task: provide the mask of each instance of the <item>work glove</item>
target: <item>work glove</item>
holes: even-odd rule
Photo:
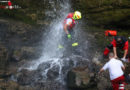
[[[71,35],[69,34],[67,35],[68,39],[71,39]]]
[[[78,42],[74,43],[72,45],[73,47],[78,46]]]
[[[59,49],[64,48],[62,45],[58,45],[58,47]]]
[[[127,62],[127,59],[123,58],[121,58],[122,61]]]

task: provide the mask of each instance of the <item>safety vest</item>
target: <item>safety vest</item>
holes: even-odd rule
[[[75,20],[73,18],[73,13],[69,13],[64,21],[64,24],[66,24],[66,20],[69,18],[73,19],[72,20],[72,24],[68,27],[68,30],[71,30],[75,25]]]

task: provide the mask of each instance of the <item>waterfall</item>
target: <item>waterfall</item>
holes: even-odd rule
[[[51,79],[56,80],[56,81],[64,83],[64,80],[67,74],[67,73],[71,68],[76,67],[76,66],[81,64],[81,63],[85,65],[85,63],[80,62],[83,60],[89,61],[81,55],[73,55],[73,50],[76,48],[71,46],[68,46],[72,48],[72,49],[64,47],[64,48],[59,49],[58,46],[62,44],[63,46],[64,41],[65,36],[66,36],[64,31],[63,28],[63,24],[64,20],[67,15],[67,14],[71,12],[71,6],[69,0],[56,0],[58,1],[49,0],[49,2],[51,9],[46,11],[46,21],[49,21],[49,18],[54,18],[50,20],[52,21],[51,22],[49,26],[45,31],[43,37],[43,44],[41,57],[37,60],[33,60],[30,64],[26,69],[30,70],[39,70],[43,78],[42,79],[46,81],[46,80]],[[84,41],[81,46],[80,44],[80,41],[81,43],[83,39],[84,40],[83,34],[81,30],[81,27],[82,23],[76,23],[76,27],[74,29],[74,33],[75,31],[74,37],[79,37],[77,38],[74,39],[78,40],[79,38],[79,44],[80,46],[78,46],[78,51],[83,52],[85,55],[83,56],[87,56],[86,55],[83,50],[86,50],[88,41]],[[66,53],[69,53],[68,56],[64,57],[65,52]],[[83,48],[81,47],[82,45],[86,46]],[[81,37],[83,37],[81,41]],[[81,32],[82,34],[82,36],[81,36]]]
[[[49,0],[49,4],[52,6],[49,6],[53,9],[47,11],[46,14],[46,16],[54,18],[56,18],[52,20],[49,26],[44,34],[43,41],[43,45],[42,52],[43,50],[42,56],[37,60],[33,60],[35,61],[31,62],[31,64],[27,69],[31,70],[35,70],[38,69],[39,65],[45,63],[49,62],[49,66],[50,65],[48,68],[44,69],[42,74],[45,78],[46,76],[46,75],[49,69],[53,68],[54,66],[58,66],[59,68],[59,75],[61,75],[62,65],[62,61],[61,57],[63,56],[64,48],[63,49],[59,49],[58,46],[59,45],[62,43],[63,36],[65,32],[64,33],[63,27],[63,23],[65,18],[70,11],[70,5],[69,0],[64,0],[66,1],[59,0],[55,1],[53,0]],[[57,6],[58,4],[58,8]]]

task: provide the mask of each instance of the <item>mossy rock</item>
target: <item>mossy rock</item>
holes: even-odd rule
[[[130,1],[128,0],[97,0],[99,1],[95,0],[76,0],[74,4],[73,5],[74,8],[75,6],[75,10],[80,10],[82,12],[83,18],[87,18],[88,20],[88,24],[94,26],[98,26],[108,28],[113,28],[111,27],[118,28],[129,29],[130,23],[130,5],[127,4],[130,3]]]

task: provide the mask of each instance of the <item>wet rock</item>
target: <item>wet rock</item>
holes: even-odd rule
[[[11,32],[11,33],[15,33],[17,35],[22,35],[28,32],[28,30],[30,30],[32,28],[31,25],[26,24],[19,22],[17,22],[17,24],[10,23],[10,26],[12,27],[9,28]],[[24,26],[24,27],[23,28],[23,26]]]
[[[22,47],[21,50],[22,53],[24,54],[22,55],[24,59],[25,58],[28,59],[26,58],[31,58],[35,57],[36,53],[36,49],[33,47]]]
[[[37,20],[37,24],[40,25],[49,26],[50,22],[41,20]]]
[[[42,78],[43,77],[39,76],[40,74],[38,72],[34,71],[30,71],[23,69],[18,76],[17,82],[22,85],[29,85],[33,84],[38,80]]]
[[[0,79],[0,90],[37,90],[35,88],[24,86],[19,85],[17,82],[12,81],[8,81],[8,82],[3,80],[2,82]]]
[[[5,81],[0,81],[0,89],[10,90],[14,90],[18,89],[18,84],[15,82],[11,81],[6,83]]]
[[[15,50],[13,53],[12,60],[16,61],[20,61],[20,60],[22,56],[22,52],[19,50]]]
[[[35,87],[36,87],[36,90],[67,90],[66,86],[62,84],[57,82],[58,83],[50,81],[45,81],[47,82],[38,82]]]
[[[13,73],[14,72],[10,71],[6,70],[8,71],[0,70],[0,78],[8,79]]]
[[[63,64],[64,66],[62,68],[62,72],[65,76],[67,74],[68,70],[72,69],[74,65],[74,61],[71,59],[67,58],[63,60]]]
[[[28,14],[28,16],[29,16],[33,19],[31,20],[36,20],[37,18],[37,16],[34,12],[33,14]]]
[[[109,75],[106,76],[108,77],[104,77],[102,74],[101,76],[97,76],[98,80],[97,85],[97,89],[100,90],[112,90],[112,88],[111,83],[109,79]]]
[[[50,66],[50,62],[45,62],[39,65],[37,70],[39,71],[43,71],[49,68]]]
[[[79,55],[73,55],[70,57],[70,61],[74,61],[73,62],[74,65],[72,66],[78,67],[83,66],[81,67],[88,65],[89,62],[88,59],[85,58]]]
[[[22,49],[14,50],[12,57],[12,60],[16,61],[20,61],[22,59],[30,59],[36,57],[36,49],[33,47],[29,47],[23,46],[25,47],[20,48]]]
[[[91,70],[86,67],[78,67],[76,68],[75,68],[68,72],[67,79],[67,83],[68,87],[72,90],[87,90],[85,89],[90,90],[112,90],[111,82],[110,82],[109,78],[109,74],[107,73],[100,75],[99,75],[94,72],[94,73],[90,71]]]
[[[56,66],[52,67],[52,68],[48,70],[47,75],[48,78],[46,79],[50,80],[54,80],[58,77],[59,73],[59,67],[57,66]]]
[[[69,88],[73,89],[71,90],[78,89],[83,89],[88,88],[92,86],[95,86],[94,83],[91,83],[92,79],[93,76],[94,78],[94,74],[89,71],[87,67],[77,67],[79,68],[75,68],[68,72],[67,79],[67,83]]]
[[[6,73],[7,66],[8,64],[9,54],[6,47],[1,44],[3,43],[0,43],[0,77],[4,77],[9,75],[7,74]]]

